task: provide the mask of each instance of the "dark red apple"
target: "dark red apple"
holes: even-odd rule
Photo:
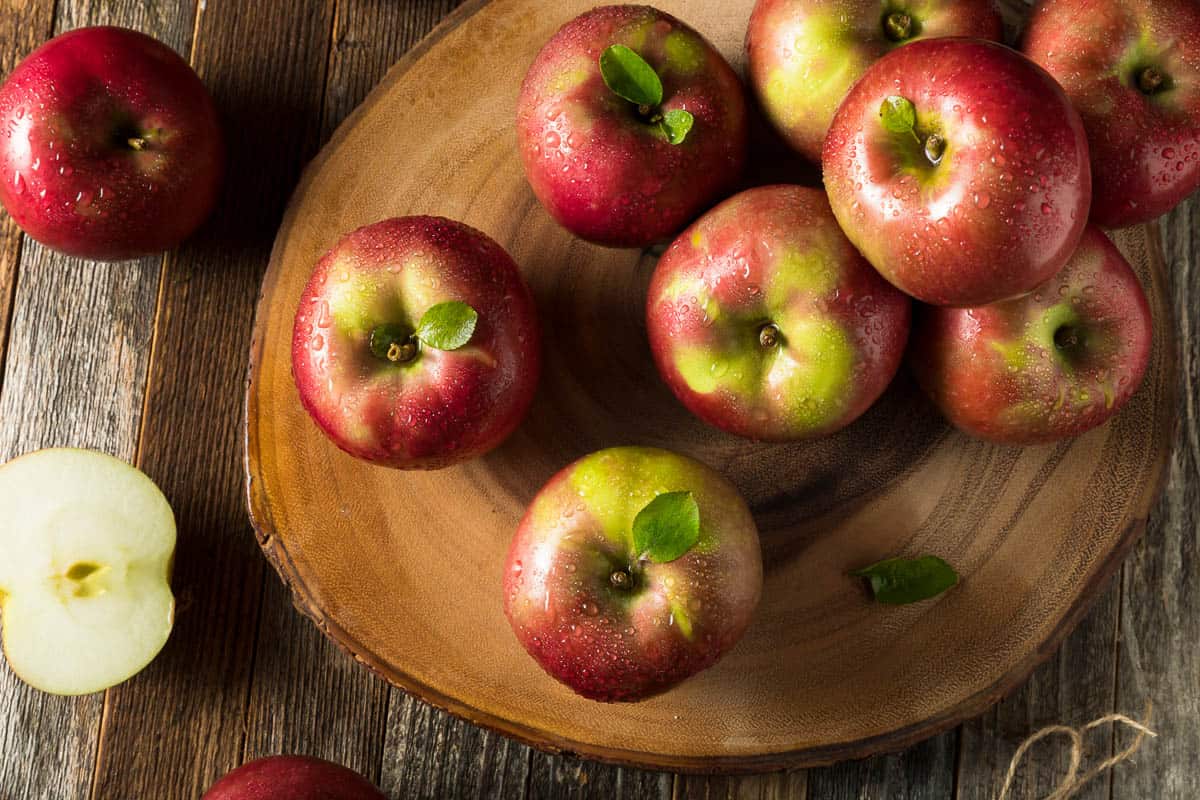
[[[854,421],[881,395],[900,365],[910,325],[910,300],[878,275],[842,234],[822,191],[796,186],[774,186],[753,189],[734,196],[703,216],[671,244],[656,268],[648,293],[647,320],[650,345],[660,372],[677,397],[697,416],[730,432],[755,439],[784,441],[831,433]]]
[[[359,774],[339,764],[312,757],[292,755],[270,756],[249,762],[227,773],[204,794],[201,800],[388,800],[379,790]]]
[[[568,466],[551,479],[532,501],[510,546],[504,580],[504,609],[518,639],[534,659],[551,675],[585,697],[603,701],[634,701],[659,693],[715,663],[746,631],[761,595],[762,567],[757,529],[743,498],[722,475],[695,460],[653,448],[619,447],[593,453]]]
[[[1041,3],[1032,16],[1025,33],[1023,51],[1058,79],[1083,118],[1090,146],[1094,191],[1091,219],[1112,229],[1146,222],[1170,210],[1200,185],[1200,6],[1193,0],[1056,0]]]
[[[1149,362],[1152,330],[1149,306],[1136,276],[1123,256],[1098,228],[1089,225],[1078,250],[1062,272],[1022,298],[978,308],[923,308],[918,311],[910,362],[922,386],[954,426],[980,438],[1013,445],[1047,442],[1084,433],[1114,416],[1138,388]]]
[[[938,305],[974,306],[1022,295],[1056,274],[1075,250],[1087,220],[1091,191],[1087,144],[1081,120],[1054,78],[1018,53],[995,43],[965,39],[922,40],[895,50],[875,63],[854,87],[838,111],[824,146],[823,171],[832,208],[847,236],[886,279],[915,298]]]
[[[72,255],[107,260],[133,258],[170,249],[189,236],[208,217],[216,201],[224,163],[224,149],[216,110],[206,89],[188,64],[167,46],[141,33],[112,26],[78,29],[50,40],[19,64],[0,89],[0,200],[22,230],[43,244]]]
[[[741,83],[727,62],[700,34],[670,15],[649,7],[624,5],[596,8],[567,23],[541,50],[525,76],[518,103],[517,129],[520,152],[531,187],[550,215],[575,235],[604,245],[640,247],[667,240],[735,183],[744,163],[747,133],[745,101]],[[658,92],[634,102],[610,87],[600,65],[602,57],[613,48],[629,50],[653,72],[643,76],[651,83],[658,80]],[[691,121],[680,142],[665,123],[684,113]]]
[[[822,144],[836,111],[849,90],[874,61],[897,47],[922,39],[959,36],[1000,40],[1003,33],[1002,23],[992,0],[920,0],[916,2],[880,2],[876,0],[757,0],[746,36],[749,80],[768,119],[795,149],[814,162],[821,161]]]
[[[437,217],[405,217],[382,221],[351,232],[319,261],[301,297],[294,324],[292,356],[294,377],[303,405],[326,434],[347,453],[382,465],[408,469],[435,469],[476,457],[494,448],[518,426],[534,396],[540,368],[540,342],[533,297],[513,261],[502,247],[484,234],[461,223]]]

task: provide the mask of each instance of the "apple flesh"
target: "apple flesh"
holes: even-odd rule
[[[642,247],[669,239],[738,180],[744,163],[747,134],[746,106],[741,82],[726,61],[699,33],[668,14],[649,7],[624,5],[597,8],[567,23],[541,50],[525,76],[518,101],[517,128],[519,149],[531,188],[552,217],[578,237],[609,246]],[[659,109],[641,108],[615,94],[604,82],[599,65],[600,55],[613,44],[632,48],[660,75],[664,97]],[[691,112],[695,123],[682,143],[673,145],[653,119],[673,109]]]
[[[0,89],[0,201],[23,231],[47,246],[72,255],[105,260],[133,258],[170,249],[188,237],[208,216],[216,203],[224,162],[223,140],[214,103],[194,71],[170,48],[144,34],[112,26],[78,29],[52,39],[20,63]]]
[[[12,672],[35,688],[58,695],[81,695],[100,691],[125,681],[145,667],[163,647],[172,628],[174,605],[169,578],[176,537],[173,512],[161,492],[144,474],[118,459],[90,450],[48,449],[21,456],[0,467],[0,608],[2,614],[4,652]]]
[[[549,674],[587,698],[608,702],[639,700],[661,692],[713,664],[740,639],[750,623],[761,593],[762,569],[757,528],[744,501],[734,487],[716,471],[690,458],[653,448],[621,447],[594,452],[563,469],[546,484],[530,505],[510,546],[504,580],[504,610],[520,643]],[[700,513],[700,539],[685,555],[663,564],[645,560],[635,549],[631,533],[635,517],[656,496],[669,492],[692,492]]]
[[[461,223],[437,217],[405,217],[381,221],[348,234],[320,260],[301,297],[293,328],[293,373],[303,406],[332,441],[351,455],[385,466],[410,469],[436,469],[476,457],[498,446],[519,425],[535,394],[540,368],[540,337],[532,294],[510,256],[492,238]],[[465,347],[443,351],[409,339],[394,359],[372,347],[381,334],[398,330],[410,337],[427,311],[438,303],[466,302],[478,315],[477,327]]]
[[[379,790],[359,774],[339,764],[312,757],[293,755],[270,756],[249,762],[227,773],[204,794],[201,800],[388,800]]]
[[[1032,16],[1024,36],[1023,51],[1057,78],[1082,116],[1090,145],[1094,192],[1091,220],[1106,227],[1115,228],[1147,222],[1168,211],[1200,186],[1200,7],[1192,0],[1058,0],[1042,3]]]
[[[647,322],[650,345],[660,372],[677,397],[697,416],[726,431],[759,440],[787,441],[831,433],[855,420],[881,395],[900,365],[909,330],[911,303],[905,295],[890,285],[861,257],[840,230],[823,193],[816,189],[780,185],[749,190],[730,198],[702,217],[672,243],[657,265],[648,293]]]
[[[922,40],[893,51],[875,63],[851,91],[837,113],[824,146],[823,165],[825,183],[833,211],[850,240],[888,281],[919,300],[936,305],[977,306],[1025,294],[1057,273],[1075,251],[1087,221],[1091,190],[1087,143],[1079,116],[1053,78],[1018,53],[995,43],[965,39]],[[905,131],[889,130],[882,108],[893,99],[915,110],[915,127]]]
[[[1100,425],[1117,413],[1138,388],[1149,363],[1152,331],[1150,311],[1139,281],[1124,257],[1098,228],[1089,226],[1075,255],[1061,273],[1025,297],[977,309],[925,308],[917,315],[911,358],[912,368],[929,396],[955,426],[979,438],[1010,444],[1041,443],[1078,435]]]
[[[991,0],[920,0],[913,2],[866,0],[758,0],[751,17],[746,40],[749,80],[768,119],[791,146],[815,163],[821,160],[822,144],[837,109],[847,93],[873,62],[897,47],[922,39],[957,36],[999,40],[1003,33],[1002,22]]]

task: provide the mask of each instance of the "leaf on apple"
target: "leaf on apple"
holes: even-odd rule
[[[914,559],[892,558],[852,572],[854,576],[867,578],[876,601],[892,605],[903,605],[917,602],[937,596],[956,585],[958,581],[958,575],[952,567],[939,557],[930,554]]]
[[[636,516],[633,523],[633,545],[640,557],[658,563],[670,562],[682,556],[698,541],[700,533],[700,522],[698,505],[692,493],[687,491],[662,493],[647,504]]]
[[[694,123],[694,116],[686,110],[674,109],[666,112],[660,125],[671,144],[678,145],[682,143],[690,131]]]
[[[478,314],[472,307],[462,301],[449,301],[434,305],[425,312],[420,321],[415,335],[422,343],[440,350],[452,351],[460,348],[468,342],[474,333],[478,319]]]
[[[886,98],[881,105],[880,114],[883,125],[887,131],[898,133],[907,133],[913,131],[916,124],[916,114],[915,107],[911,101],[903,97],[894,95]]]
[[[599,63],[604,82],[613,92],[624,99],[637,105],[653,107],[659,105],[663,98],[663,88],[660,78],[654,70],[643,58],[630,48],[623,45],[610,45],[601,55]]]

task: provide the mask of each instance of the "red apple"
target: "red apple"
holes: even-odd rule
[[[208,217],[216,201],[225,157],[217,113],[208,92],[188,64],[167,46],[141,33],[112,26],[78,29],[50,40],[19,64],[0,89],[0,200],[22,230],[43,244],[72,255],[107,260],[133,258],[170,249],[189,236]]]
[[[899,46],[921,39],[954,36],[1000,39],[1004,30],[992,0],[923,0],[913,3],[883,2],[876,0],[758,0],[750,20],[746,41],[749,80],[768,119],[795,149],[814,162],[821,161],[822,144],[837,109],[849,90],[875,60]]]
[[[302,404],[325,433],[347,453],[381,465],[409,469],[435,469],[476,457],[494,448],[517,427],[533,398],[540,368],[540,342],[533,297],[510,256],[488,236],[461,223],[437,217],[404,217],[374,223],[347,235],[319,261],[303,293],[295,319],[292,351],[293,371]]]
[[[312,757],[292,755],[282,755],[263,758],[249,762],[227,773],[204,794],[201,800],[388,800],[381,792],[359,774],[339,764]]]
[[[677,397],[697,416],[729,432],[760,440],[786,441],[830,433],[854,421],[881,395],[901,363],[910,323],[910,300],[878,275],[842,234],[822,191],[796,186],[772,186],[749,190],[729,199],[702,217],[672,243],[658,264],[648,292],[647,322],[650,345],[660,372]]]
[[[744,163],[747,133],[745,101],[740,81],[726,61],[701,35],[672,16],[646,6],[608,6],[592,10],[567,23],[541,50],[525,76],[518,103],[517,128],[520,153],[533,191],[552,217],[575,235],[603,245],[641,247],[668,239],[733,185]],[[646,80],[659,82],[659,91],[635,103],[609,86],[600,59],[613,48],[627,48],[653,71]],[[674,143],[665,121],[686,113],[692,121],[681,142]]]
[[[1108,227],[1121,227],[1149,221],[1170,210],[1200,185],[1200,8],[1194,0],[1058,0],[1042,3],[1032,16],[1024,37],[1023,51],[1057,78],[1082,116],[1090,145],[1094,191],[1091,220]]]
[[[728,481],[711,468],[689,458],[653,448],[619,447],[593,453],[568,466],[551,479],[532,501],[510,546],[504,580],[504,610],[519,641],[544,670],[580,694],[601,701],[634,701],[659,693],[715,663],[746,631],[761,594],[762,568],[757,528],[743,499]]]
[[[1098,228],[1089,226],[1075,255],[1061,273],[1021,298],[978,308],[925,308],[918,312],[910,361],[921,385],[955,426],[978,437],[1002,443],[1022,444],[1046,442],[1080,434],[1105,422],[1126,403],[1139,386],[1149,361],[1152,329],[1149,308],[1140,284],[1126,260]]]
[[[848,237],[885,278],[909,294],[930,304],[961,306],[981,305],[1024,294],[1057,273],[1075,250],[1087,220],[1091,189],[1087,144],[1081,120],[1054,79],[1026,58],[1002,45],[969,39],[922,40],[896,50],[876,62],[854,87],[838,111],[824,146],[823,171],[832,208]]]

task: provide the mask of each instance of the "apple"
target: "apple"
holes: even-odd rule
[[[295,755],[282,755],[262,758],[245,764],[227,773],[204,794],[201,800],[388,800],[382,793],[362,776],[346,767],[329,761],[312,757]]]
[[[918,0],[914,2],[866,0],[758,0],[750,20],[746,41],[749,81],[767,118],[792,147],[814,162],[821,161],[822,144],[835,112],[850,89],[874,61],[894,49],[912,41],[938,37],[961,36],[1000,40],[1003,34],[1002,22],[991,0]]]
[[[542,48],[525,76],[518,101],[517,126],[519,149],[530,185],[551,216],[572,233],[587,240],[609,246],[642,247],[667,240],[736,183],[744,164],[747,136],[746,104],[740,81],[726,61],[700,34],[670,15],[646,6],[621,5],[596,8],[570,21]]]
[[[924,308],[917,315],[910,361],[920,384],[946,416],[958,428],[983,439],[1010,444],[1041,443],[1078,435],[1099,425],[1118,412],[1138,388],[1149,362],[1152,332],[1150,310],[1138,279],[1123,256],[1098,228],[1089,226],[1076,253],[1060,274],[1024,297],[978,308]]]
[[[1200,185],[1200,8],[1194,0],[1060,0],[1042,3],[1031,16],[1023,41],[1023,52],[1054,75],[1081,114],[1089,140],[1094,188],[1091,219],[1104,227],[1117,228],[1149,221],[1173,208]]]
[[[725,201],[699,219],[670,245],[655,269],[646,300],[649,343],[660,373],[681,402],[702,419],[731,433],[760,440],[785,441],[832,433],[858,418],[884,391],[901,363],[910,325],[911,303],[905,295],[882,279],[844,237],[821,190],[796,186],[780,185],[750,189]]]
[[[209,215],[216,202],[224,164],[223,139],[213,101],[193,69],[169,47],[141,33],[113,26],[77,29],[48,41],[18,65],[0,89],[0,201],[27,235],[52,248],[76,256],[105,260],[128,259],[168,250],[192,234]]]
[[[462,223],[438,217],[418,216],[387,219],[347,234],[318,263],[302,295],[294,322],[292,356],[294,378],[303,406],[332,441],[351,455],[385,466],[408,469],[437,469],[478,456],[498,446],[519,424],[533,399],[541,367],[540,337],[533,296],[509,254],[488,236]]]
[[[739,640],[750,623],[761,594],[762,568],[758,532],[745,502],[734,487],[716,471],[695,460],[660,449],[619,446],[587,455],[556,474],[533,499],[510,545],[504,579],[504,610],[519,641],[546,672],[586,698],[607,702],[640,700],[664,691],[713,664]]]
[[[889,282],[920,300],[937,305],[977,306],[1025,294],[1057,273],[1076,249],[1088,216],[1091,186],[1087,144],[1081,120],[1054,78],[1018,53],[998,44],[966,38],[917,41],[890,53],[876,62],[853,88],[835,117],[823,150],[824,179],[834,213],[850,240]]]
[[[101,691],[124,681],[143,669],[164,646],[173,625],[174,601],[169,582],[176,537],[174,514],[161,492],[143,473],[114,457],[85,449],[47,449],[21,456],[0,467],[0,606],[3,624],[3,646],[8,665],[17,676],[36,689],[59,695],[80,695]]]

